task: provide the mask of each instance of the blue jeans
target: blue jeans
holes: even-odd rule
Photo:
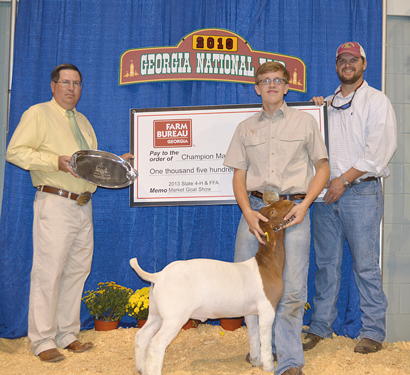
[[[352,255],[354,277],[359,293],[363,327],[360,331],[360,337],[374,340],[382,344],[385,335],[387,300],[383,291],[379,257],[380,248],[379,243],[380,225],[383,212],[383,199],[381,183],[377,181],[371,181],[362,183],[346,190],[339,200],[331,204],[315,203],[312,217],[313,229],[313,238],[316,263],[318,268],[315,275],[315,282],[316,294],[313,300],[313,311],[310,332],[321,337],[332,337],[332,326],[337,316],[337,310],[336,306],[341,282],[341,269],[344,243],[347,238]]]
[[[309,264],[310,242],[310,218],[308,210],[303,222],[286,230],[284,242],[286,255],[285,264],[283,272],[284,288],[284,294],[277,308],[275,319],[272,329],[272,347],[278,358],[275,374],[280,375],[292,367],[298,367],[305,364],[301,340],[301,335],[305,303],[307,298],[307,281]],[[259,243],[255,236],[249,231],[249,227],[243,214],[239,223],[236,240],[234,262],[240,262],[252,258],[257,252]],[[261,199],[249,196],[250,204],[253,210],[258,211],[264,204]]]

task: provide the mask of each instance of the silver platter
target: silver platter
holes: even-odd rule
[[[101,187],[112,188],[120,188],[128,186],[133,183],[138,176],[138,172],[124,159],[112,153],[98,150],[82,150],[72,154],[72,162],[68,163],[76,175],[88,182]]]

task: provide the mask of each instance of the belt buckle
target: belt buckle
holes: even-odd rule
[[[82,206],[86,205],[91,199],[92,195],[93,194],[87,191],[82,193],[77,197],[76,202],[77,205]]]
[[[277,201],[279,201],[279,193],[276,191],[271,191],[265,190],[263,193],[263,201],[265,205],[268,205]]]

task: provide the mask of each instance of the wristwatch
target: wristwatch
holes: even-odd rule
[[[343,174],[340,175],[342,176],[340,176],[343,183],[343,185],[347,190],[347,188],[351,188],[352,184],[351,186],[351,183],[346,181],[346,179],[345,179]]]

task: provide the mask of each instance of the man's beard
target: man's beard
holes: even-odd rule
[[[362,74],[363,72],[358,73],[356,70],[354,74],[351,78],[346,78],[343,76],[343,72],[337,72],[338,76],[340,80],[343,84],[352,84],[356,83],[360,78],[361,80]]]

